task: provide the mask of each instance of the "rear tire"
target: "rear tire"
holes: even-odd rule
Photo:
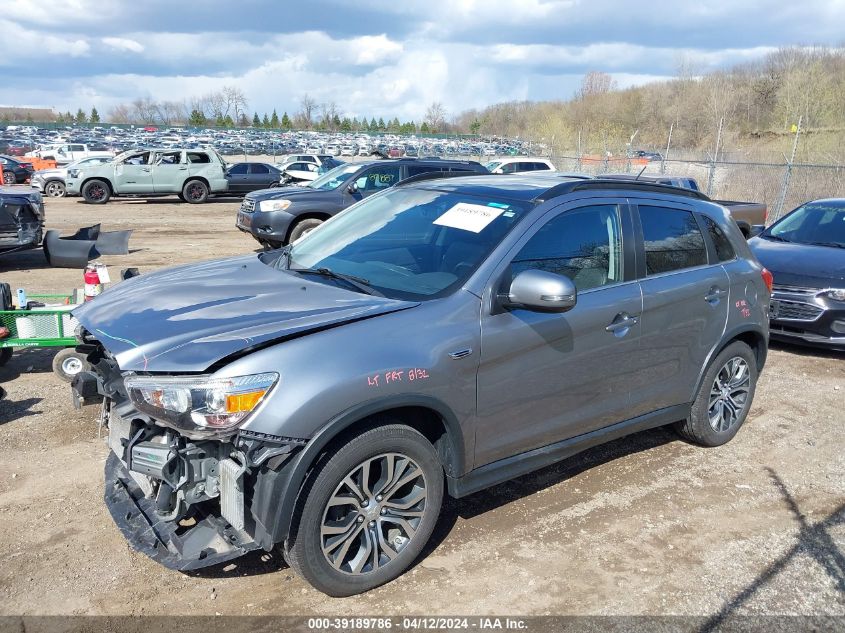
[[[78,353],[74,348],[66,348],[60,350],[55,356],[52,363],[52,367],[55,374],[68,383],[72,382],[73,378],[81,372],[90,369],[90,366],[85,355]]]
[[[83,187],[81,193],[86,202],[90,204],[104,204],[108,202],[111,194],[109,186],[104,180],[94,179],[87,182]]]
[[[286,559],[292,567],[314,587],[331,596],[340,597],[361,593],[395,579],[411,565],[425,546],[437,522],[443,498],[443,471],[432,444],[417,431],[401,424],[391,424],[372,429],[356,436],[324,459],[310,474],[302,490],[285,548]]]
[[[676,425],[676,429],[682,437],[692,442],[705,446],[712,447],[723,445],[733,438],[745,421],[752,404],[758,376],[755,354],[748,345],[740,341],[734,341],[718,354],[709,365],[695,399],[688,419]]]
[[[190,180],[183,186],[182,195],[187,202],[194,204],[198,204],[206,202],[209,194],[208,186],[204,182],[197,180]]]
[[[4,184],[12,185],[16,184],[16,177],[13,171],[3,171],[3,180]]]
[[[294,225],[291,231],[289,241],[291,243],[295,241],[318,226],[323,223],[323,220],[312,218],[308,218],[299,221]]]

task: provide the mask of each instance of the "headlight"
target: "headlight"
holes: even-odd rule
[[[819,294],[827,297],[837,301],[845,301],[845,289],[831,289]]]
[[[286,210],[292,203],[290,200],[282,199],[280,200],[267,200],[259,202],[259,211],[263,212],[278,211]]]
[[[72,178],[77,178],[81,176],[81,170],[75,169],[72,169],[68,170],[68,176]]]
[[[130,376],[124,382],[132,401],[139,410],[175,428],[207,435],[225,434],[241,425],[278,381],[278,373],[263,373],[254,375],[235,377],[187,376]]]

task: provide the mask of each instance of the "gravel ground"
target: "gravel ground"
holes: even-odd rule
[[[748,424],[728,446],[706,450],[682,442],[666,429],[642,433],[595,449],[557,465],[458,501],[449,501],[428,553],[410,572],[389,585],[350,599],[327,599],[293,574],[277,553],[249,556],[232,565],[186,574],[168,570],[130,549],[112,522],[102,500],[102,470],[107,451],[96,426],[97,408],[72,409],[68,387],[51,373],[51,352],[42,349],[17,353],[0,374],[8,398],[0,402],[0,615],[128,614],[339,614],[515,614],[648,614],[652,615],[845,614],[845,355],[778,346],[772,349]],[[120,267],[137,266],[143,272],[167,265],[254,251],[256,242],[232,228],[238,200],[221,200],[198,206],[179,204],[175,199],[125,200],[94,208],[73,199],[47,200],[48,226],[69,233],[82,226],[101,222],[104,230],[134,228],[130,256],[103,258],[116,277]],[[49,268],[40,252],[0,256],[0,280],[30,290],[65,290],[81,285],[81,271]]]

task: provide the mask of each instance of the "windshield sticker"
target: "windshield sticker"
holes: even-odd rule
[[[434,223],[436,225],[460,229],[475,233],[479,233],[500,215],[504,212],[504,209],[481,205],[461,202],[457,204],[440,216]]]
[[[498,208],[507,209],[511,206],[507,204],[493,202],[489,202],[486,206]]]

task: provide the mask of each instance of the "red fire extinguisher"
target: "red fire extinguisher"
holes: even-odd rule
[[[101,282],[95,265],[89,264],[86,268],[84,274],[84,301],[89,301],[101,293],[103,289],[103,285]]]

